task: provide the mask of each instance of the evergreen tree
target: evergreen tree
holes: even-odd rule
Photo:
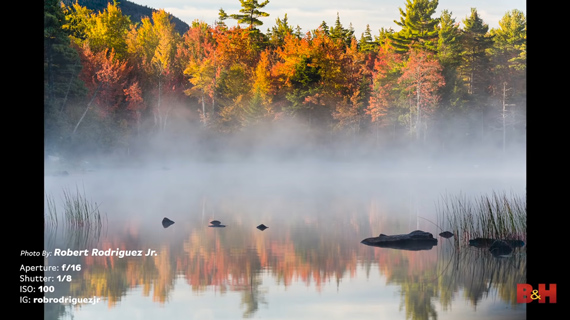
[[[390,39],[391,39],[395,32],[392,28],[386,29],[383,27],[379,30],[379,34],[378,36],[374,36],[375,40],[379,47],[384,47]]]
[[[406,11],[399,9],[401,16],[400,21],[393,21],[403,29],[392,35],[391,38],[396,49],[400,52],[407,52],[411,45],[421,49],[425,49],[434,52],[436,51],[437,33],[437,26],[439,23],[439,18],[432,18],[438,4],[438,0],[406,0]]]
[[[330,27],[330,29],[328,35],[333,39],[337,39],[341,41],[347,46],[349,46],[352,40],[354,32],[352,26],[348,29],[344,28],[340,21],[340,18],[338,12],[334,27]]]
[[[462,37],[463,41],[463,61],[461,69],[463,77],[466,82],[469,94],[481,100],[487,92],[489,79],[488,75],[490,70],[489,59],[487,51],[493,44],[493,37],[488,34],[489,27],[483,21],[479,16],[476,9],[472,7],[470,16],[463,20],[464,28]]]
[[[503,18],[499,21],[499,28],[490,30],[490,34],[494,37],[494,45],[492,51],[495,57],[499,56],[504,59],[496,61],[494,65],[500,65],[504,68],[523,71],[526,69],[526,19],[524,15],[521,11],[515,9],[510,12],[507,12]]]
[[[262,17],[268,17],[270,13],[263,12],[259,10],[265,7],[269,2],[269,0],[265,0],[263,3],[258,3],[258,0],[240,0],[241,5],[242,9],[239,10],[240,14],[234,14],[228,15],[233,19],[237,20],[239,24],[246,24],[252,29],[263,24],[263,22],[257,18]]]
[[[445,78],[445,85],[441,92],[442,96],[442,106],[449,108],[460,106],[464,98],[465,92],[463,83],[456,69],[461,65],[461,54],[462,50],[461,41],[461,31],[458,24],[448,10],[442,10],[438,32],[438,42],[437,46],[438,58],[443,68],[442,72]]]
[[[218,16],[218,20],[216,23],[217,25],[222,27],[226,27],[226,25],[224,21],[228,19],[229,17],[229,16],[221,7],[219,10]]]
[[[524,123],[526,106],[526,19],[523,13],[517,9],[506,13],[499,22],[499,28],[490,30],[490,34],[494,36],[494,46],[489,50],[491,57],[493,100],[498,102],[501,106],[501,113],[500,117],[503,136],[502,138],[504,147],[511,143],[515,142],[514,137],[524,137],[525,131]]]
[[[488,33],[489,28],[479,16],[476,9],[472,8],[469,16],[463,20],[464,27],[462,35],[462,63],[458,69],[466,87],[468,100],[466,105],[469,112],[469,134],[472,138],[480,141],[484,141],[491,137],[488,128],[493,124],[495,116],[490,111],[489,99],[491,92],[491,81],[490,77],[491,71],[488,50],[493,46],[493,38]]]
[[[437,47],[438,57],[440,61],[444,66],[453,67],[457,67],[461,62],[460,51],[461,53],[461,32],[459,28],[459,25],[452,16],[452,13],[447,10],[443,10],[441,16],[438,31],[438,40]]]
[[[271,28],[267,33],[270,43],[275,46],[279,46],[283,44],[286,34],[293,34],[294,30],[288,23],[288,18],[286,13],[282,21],[279,17],[276,20],[276,25]]]
[[[369,24],[367,24],[365,31],[361,36],[359,43],[359,50],[362,52],[371,52],[376,50],[378,46],[378,43],[374,40],[372,36],[371,31]]]
[[[321,29],[324,34],[328,36],[330,36],[329,28],[326,22],[323,20],[321,24],[319,25],[319,29]]]

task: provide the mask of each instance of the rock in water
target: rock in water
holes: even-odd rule
[[[442,237],[447,239],[453,237],[454,235],[454,234],[448,231],[444,231],[445,232],[441,232],[439,235]]]
[[[211,220],[209,227],[213,227],[220,228],[226,227],[226,226],[221,224],[221,222],[217,220],[213,220],[212,222]]]
[[[361,241],[361,243],[371,246],[396,249],[417,251],[420,250],[430,250],[433,246],[437,245],[437,239],[435,239],[431,233],[419,230],[415,230],[407,234],[389,235],[381,234],[377,237],[368,238]]]
[[[173,224],[174,224],[174,221],[171,220],[165,217],[164,217],[162,221],[162,226],[165,228],[167,228]]]
[[[268,228],[268,227],[263,224],[261,224],[256,227],[256,228],[262,231],[263,231]]]

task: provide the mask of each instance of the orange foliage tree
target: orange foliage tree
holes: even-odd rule
[[[202,122],[206,125],[208,124],[208,118],[211,118],[215,110],[215,92],[216,80],[218,73],[219,65],[216,59],[215,48],[216,50],[215,40],[213,35],[214,30],[205,23],[195,21],[192,26],[184,35],[176,56],[184,73],[188,78],[191,85],[190,89],[185,90],[185,94],[198,98],[201,103],[202,108],[201,113]],[[210,98],[212,107],[209,116],[206,110],[206,98]]]
[[[245,112],[251,99],[252,87],[255,77],[255,69],[259,60],[260,52],[256,36],[254,30],[248,29],[243,29],[238,26],[230,28],[218,27],[214,34],[214,38],[217,45],[215,53],[217,65],[216,88],[219,92],[219,113],[218,126],[221,131],[235,131],[244,126]]]
[[[416,138],[419,139],[421,131],[425,133],[427,129],[427,121],[423,121],[432,113],[440,97],[438,93],[439,88],[443,87],[445,83],[442,73],[442,67],[433,54],[423,50],[412,50],[406,64],[402,69],[402,75],[398,80],[398,84],[403,85],[402,89],[414,103],[410,103],[410,130],[412,130],[412,116],[415,112],[415,128]]]

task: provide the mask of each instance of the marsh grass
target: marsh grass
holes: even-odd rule
[[[445,229],[454,233],[454,243],[460,245],[467,245],[470,239],[479,238],[484,238],[518,240],[522,240],[526,242],[526,198],[524,196],[493,192],[491,195],[482,195],[478,197],[469,198],[462,194],[454,196],[448,195],[444,195],[437,206],[438,218],[438,224],[443,225]]]
[[[53,196],[46,194],[45,208],[44,213],[44,232],[45,238],[50,244],[58,235],[58,230],[65,236],[67,244],[71,246],[83,246],[98,240],[106,223],[106,217],[100,213],[98,204],[87,199],[84,190],[82,193],[77,186],[74,192],[68,189],[63,189],[62,204],[61,202],[62,211],[59,211]]]

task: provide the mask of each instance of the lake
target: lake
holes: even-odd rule
[[[524,195],[526,184],[525,168],[506,164],[491,168],[473,163],[438,167],[427,164],[400,167],[365,164],[301,161],[278,163],[252,162],[199,163],[174,163],[116,168],[97,168],[44,178],[46,193],[61,209],[63,194],[79,192],[96,205],[103,218],[101,229],[91,229],[85,226],[66,228],[60,219],[58,227],[46,229],[45,250],[87,250],[87,256],[50,256],[45,265],[67,266],[67,271],[46,272],[46,276],[61,276],[46,297],[70,297],[63,303],[45,304],[46,319],[342,319],[525,319],[526,306],[516,302],[516,283],[526,283],[526,255],[524,247],[507,257],[495,258],[485,250],[472,248],[456,251],[451,240],[440,237],[438,205],[446,195],[478,196],[495,192]],[[373,247],[360,243],[363,239],[384,234],[408,233],[418,229],[431,232],[439,242],[430,250],[412,251]],[[94,303],[76,303],[70,298],[94,298]],[[210,227],[211,220],[219,220],[225,228]],[[161,223],[165,217],[175,222],[166,228]],[[138,254],[140,249],[142,256],[121,256],[126,252]],[[256,228],[260,223],[269,227],[263,231]],[[103,255],[93,257],[94,249]]]

